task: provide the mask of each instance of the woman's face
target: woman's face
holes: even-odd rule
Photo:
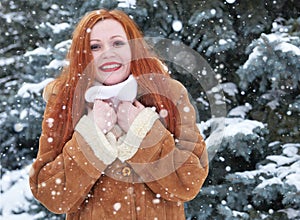
[[[92,53],[94,58],[96,69],[97,69],[95,77],[97,81],[106,85],[113,85],[121,82],[128,78],[130,71],[131,52],[127,37],[123,27],[118,21],[111,19],[106,19],[96,23],[93,27],[91,31],[90,45]]]

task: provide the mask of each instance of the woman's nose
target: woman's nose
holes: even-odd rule
[[[104,46],[104,47],[102,55],[102,58],[107,58],[115,56],[115,54],[112,46],[111,48],[109,45],[108,45]]]

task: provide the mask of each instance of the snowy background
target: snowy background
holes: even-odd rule
[[[60,73],[61,67],[68,64],[64,59],[71,40],[71,33],[81,16],[88,11],[100,8],[118,8],[127,12],[139,25],[147,37],[159,37],[181,42],[198,53],[207,61],[214,72],[214,79],[218,85],[207,90],[194,78],[203,79],[204,71],[193,66],[183,68],[173,63],[168,63],[172,76],[180,81],[186,86],[197,109],[199,118],[198,126],[206,141],[210,157],[210,173],[199,195],[192,201],[186,204],[186,219],[281,219],[300,219],[300,62],[300,2],[292,0],[247,0],[243,1],[233,0],[188,1],[154,0],[121,1],[101,0],[73,0],[62,2],[57,0],[45,1],[38,0],[26,1],[1,0],[0,5],[0,84],[1,88],[0,105],[0,146],[1,172],[0,219],[10,220],[19,219],[25,220],[42,219],[63,219],[63,217],[50,213],[33,198],[29,188],[28,172],[37,152],[43,112],[45,104],[41,97],[43,87]],[[187,65],[193,63],[183,55]]]

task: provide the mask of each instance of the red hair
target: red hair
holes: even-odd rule
[[[143,35],[133,20],[128,15],[121,11],[117,10],[108,11],[101,9],[89,13],[81,19],[73,33],[72,43],[68,53],[67,58],[69,65],[64,68],[60,76],[54,82],[54,90],[59,92],[54,96],[50,97],[51,107],[45,110],[45,121],[49,118],[54,119],[54,123],[51,128],[47,127],[50,131],[47,135],[51,136],[56,143],[53,144],[59,147],[55,150],[61,151],[63,146],[71,137],[75,126],[84,113],[86,104],[84,98],[84,94],[88,87],[90,87],[94,78],[94,71],[90,68],[93,58],[90,47],[90,31],[97,22],[106,19],[113,19],[119,22],[123,27],[129,41],[134,39],[131,45],[132,59],[130,68],[133,76],[137,79],[139,87],[146,93],[138,99],[146,106],[155,106],[158,113],[162,109],[168,110],[168,116],[162,120],[170,132],[175,132],[175,122],[177,111],[172,101],[161,95],[160,90],[162,90],[161,77],[155,77],[149,81],[149,73],[154,74],[162,74],[163,77],[170,77],[162,63],[155,54],[151,52],[149,47],[143,39]],[[47,126],[45,122],[43,126]]]

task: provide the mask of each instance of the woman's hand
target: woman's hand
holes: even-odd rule
[[[117,121],[117,116],[111,104],[101,100],[95,100],[94,103],[93,110],[89,112],[88,116],[92,119],[101,130],[105,134],[111,130],[115,125]]]
[[[137,116],[145,107],[137,100],[133,103],[125,101],[120,103],[117,109],[117,122],[120,127],[126,132],[128,132],[129,128],[134,120]]]

